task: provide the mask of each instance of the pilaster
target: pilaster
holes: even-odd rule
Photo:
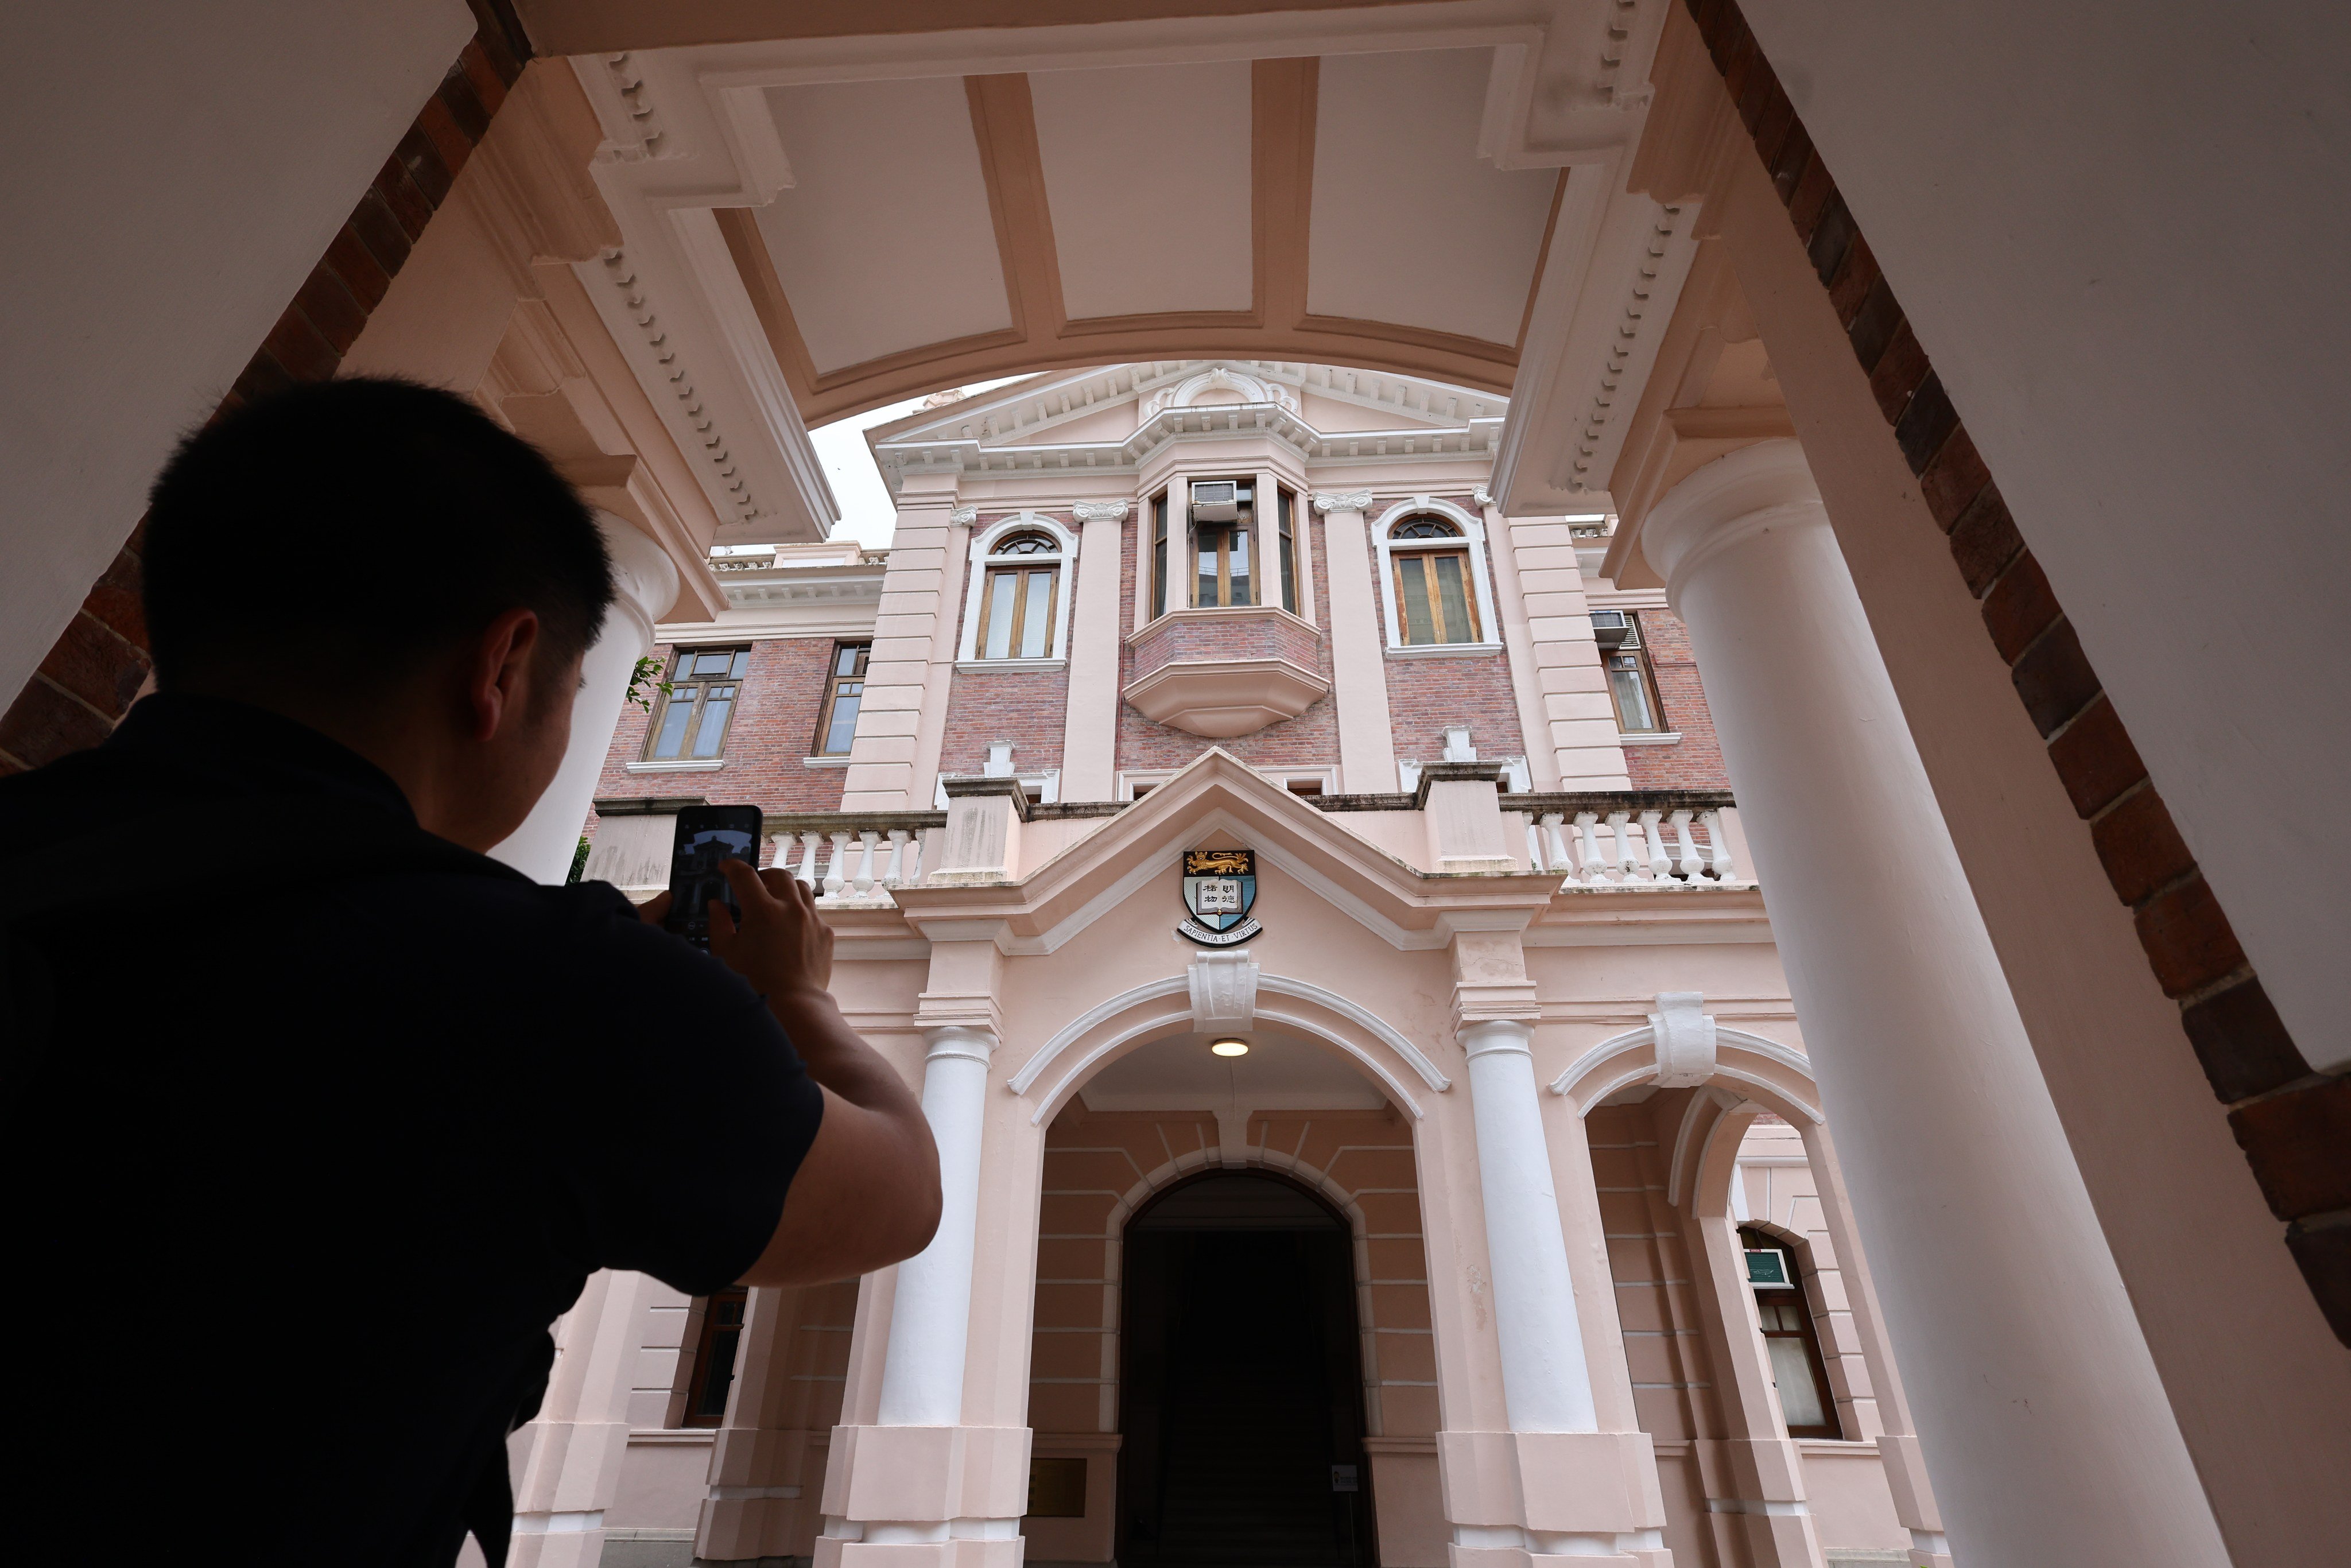
[[[1373,579],[1373,561],[1364,512],[1371,503],[1370,491],[1315,493],[1311,505],[1324,518],[1329,591],[1328,622],[1334,675],[1333,701],[1338,723],[1342,790],[1357,793],[1393,791],[1396,787],[1395,758],[1385,676],[1384,633]]]
[[[1132,507],[1129,500],[1077,503],[1073,510],[1081,530],[1070,610],[1068,684],[1060,794],[1061,800],[1107,800],[1113,798],[1120,698],[1123,546]]]
[[[904,480],[875,624],[874,637],[842,800],[843,810],[927,808],[935,773],[953,663],[968,516],[958,525],[952,476],[909,475]]]

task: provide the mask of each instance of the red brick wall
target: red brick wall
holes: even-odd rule
[[[1301,714],[1247,736],[1214,741],[1150,720],[1123,702],[1119,714],[1118,765],[1121,769],[1179,768],[1215,744],[1250,765],[1270,768],[1334,767],[1339,756],[1335,709],[1327,695]],[[1318,614],[1327,622],[1329,591],[1323,523],[1319,516],[1309,516],[1306,544],[1311,557],[1309,577]],[[1139,525],[1126,528],[1122,559],[1122,628],[1131,635],[1135,623]],[[1312,665],[1326,681],[1332,676],[1327,637],[1314,652]],[[1122,646],[1121,686],[1131,684],[1137,674],[1134,648]]]
[[[1319,667],[1321,638],[1307,627],[1280,616],[1279,612],[1219,612],[1216,620],[1165,619],[1151,626],[1134,646],[1127,672],[1129,682],[1149,674],[1171,662],[1210,658],[1285,658],[1309,670]]]
[[[1473,658],[1411,658],[1384,660],[1394,746],[1399,760],[1433,761],[1442,758],[1447,726],[1467,724],[1479,758],[1489,760],[1525,754],[1506,653],[1498,653]]]
[[[1019,772],[1036,772],[1060,767],[1067,716],[1068,675],[1064,671],[956,672],[951,680],[938,767],[940,774],[978,774],[984,769],[989,743],[1010,740],[1014,746],[1013,765]],[[1079,580],[1090,570],[1105,570],[1099,562],[1081,553],[1074,570],[1065,565],[1059,613],[1067,618],[1072,613]],[[961,648],[962,621],[969,577],[949,587],[956,603],[957,649]],[[1072,516],[1041,511],[1073,535],[1081,531]],[[1101,656],[1100,651],[1082,649],[1073,636],[1065,644],[1070,657]],[[982,516],[974,526],[975,538],[1007,513]],[[985,559],[976,557],[967,561],[967,570],[985,570]]]
[[[1669,611],[1655,609],[1637,612],[1642,639],[1647,646],[1666,727],[1682,736],[1678,742],[1662,746],[1629,745],[1625,747],[1630,783],[1634,789],[1729,789],[1729,785],[1686,628]]]
[[[598,799],[701,796],[716,803],[755,804],[770,812],[832,810],[840,806],[846,768],[806,767],[804,759],[811,754],[835,641],[829,639],[777,639],[755,643],[726,745],[726,767],[713,771],[630,773],[625,765],[641,758],[653,715],[627,704],[596,789]],[[664,644],[653,652],[665,667],[673,650]]]

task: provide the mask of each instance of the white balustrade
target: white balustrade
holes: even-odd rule
[[[858,832],[861,852],[852,884],[856,896],[865,898],[872,894],[874,885],[874,855],[879,835],[875,830],[862,830]]]
[[[890,846],[889,855],[882,879],[882,883],[885,890],[893,890],[906,884],[901,881],[909,831],[904,829],[891,829],[886,832]]]
[[[1667,850],[1659,824],[1663,814],[1656,810],[1645,810],[1640,815],[1641,827],[1648,846],[1648,864],[1650,878],[1654,883],[1664,883],[1672,881],[1673,861]]]
[[[820,835],[811,830],[801,832],[802,856],[797,873],[798,880],[813,891],[817,885],[816,867]]]
[[[838,899],[847,883],[844,869],[852,833],[848,829],[831,831],[832,853],[823,881],[823,897]]]

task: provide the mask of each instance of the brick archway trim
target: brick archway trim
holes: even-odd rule
[[[1735,0],[1684,0],[1814,268],[1970,593],[2118,897],[2130,908],[2151,972],[2180,1010],[2183,1027],[2266,1199],[2286,1226],[2284,1240],[2337,1338],[2351,1345],[2351,1075],[2314,1073],[2286,1030],[2170,817],[2040,566],[2019,534],[1996,483]]]

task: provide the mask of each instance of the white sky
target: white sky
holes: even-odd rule
[[[831,531],[831,538],[853,538],[867,548],[886,548],[894,530],[894,502],[863,439],[863,431],[914,413],[924,399],[917,397],[812,429],[811,440],[843,516]],[[975,383],[964,389],[967,394],[992,389],[1021,378],[1012,377]]]

